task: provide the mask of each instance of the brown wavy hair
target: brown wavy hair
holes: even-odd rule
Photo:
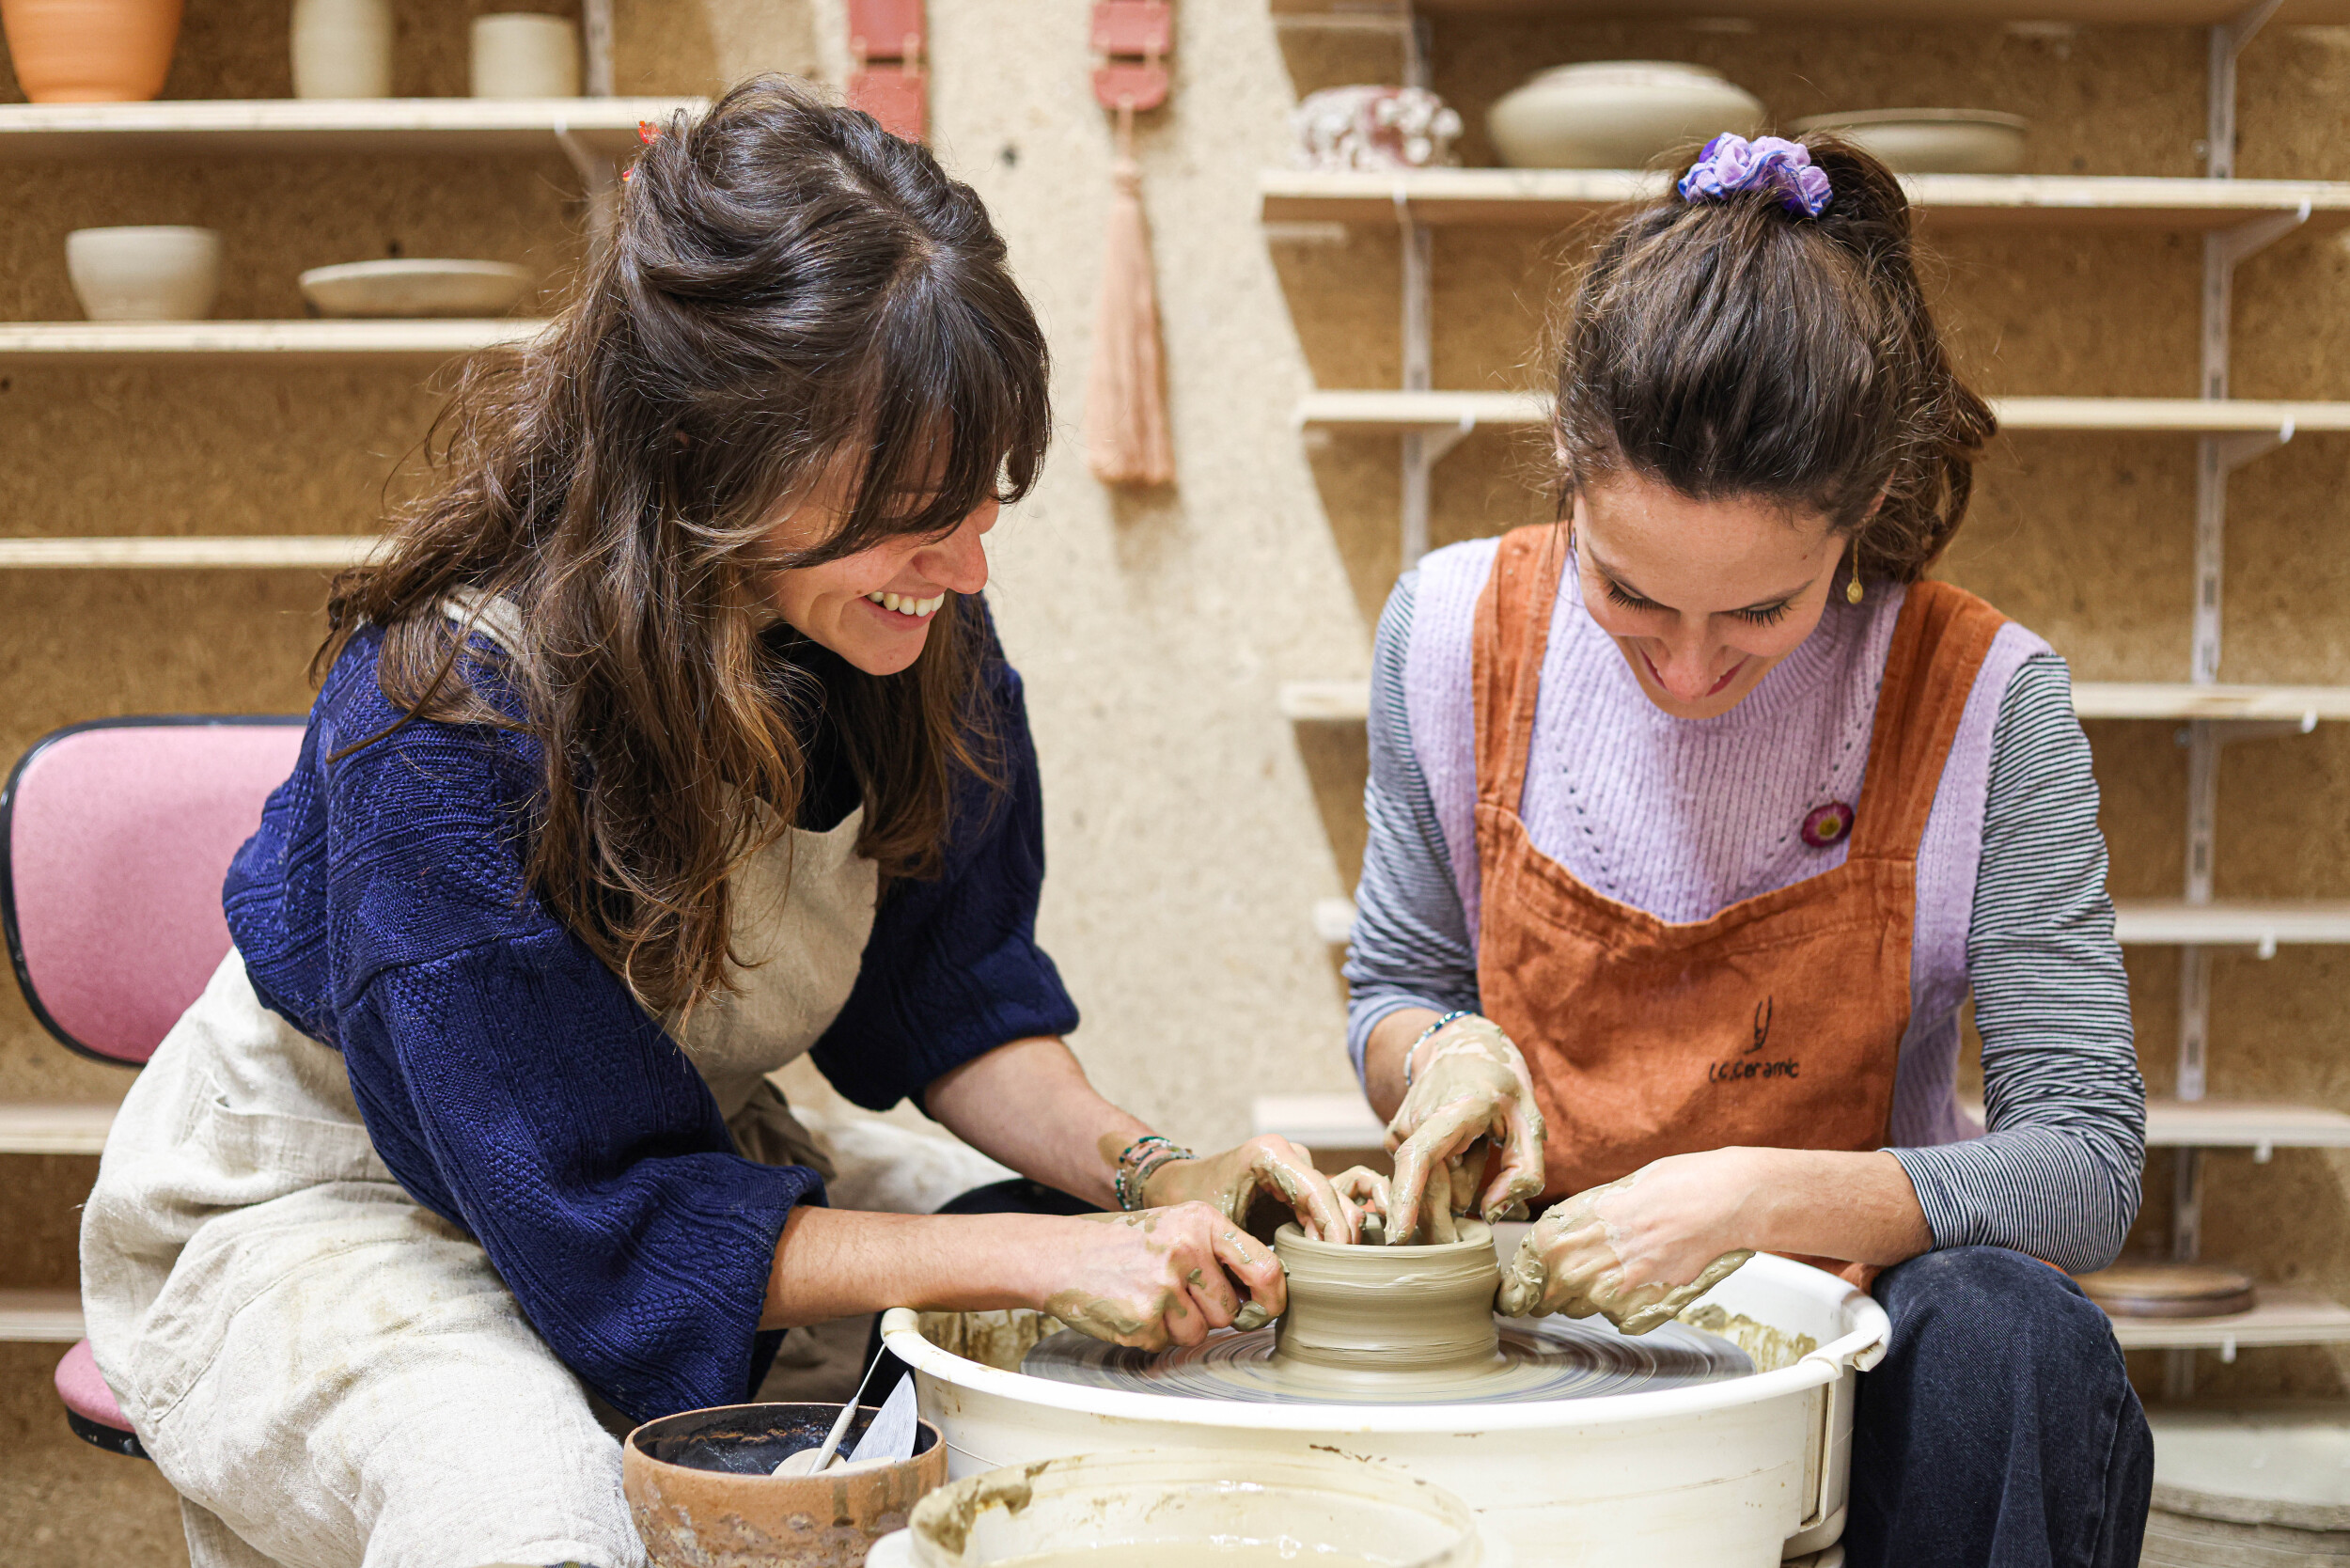
[[[1553,437],[1562,465],[1561,515],[1581,482],[1625,469],[1698,500],[1748,496],[1825,516],[1832,529],[1854,539],[1862,577],[1913,583],[1943,551],[1963,521],[1971,493],[1972,465],[1998,427],[1988,405],[1956,375],[1919,285],[1909,207],[1896,177],[1879,161],[1849,144],[1820,135],[1803,142],[1832,185],[1832,199],[1816,219],[1790,211],[1769,191],[1690,203],[1672,196],[1632,212],[1602,235],[1559,323]]]
[[[321,671],[365,624],[384,628],[378,681],[409,717],[510,725],[474,687],[461,631],[440,609],[452,594],[500,597],[517,606],[520,638],[503,673],[545,756],[527,870],[532,887],[655,1014],[682,1012],[727,982],[729,873],[789,831],[811,780],[807,739],[818,722],[833,726],[867,807],[858,846],[891,879],[936,874],[967,777],[993,778],[980,687],[991,636],[981,604],[952,594],[908,671],[873,678],[829,658],[785,657],[797,638],[764,608],[762,577],[850,556],[893,536],[946,536],[990,498],[1015,501],[1033,485],[1049,436],[1046,345],[981,201],[918,147],[785,79],[762,76],[734,88],[697,118],[676,116],[643,153],[621,197],[616,232],[548,333],[522,350],[475,362],[425,447],[435,487],[396,520],[386,550],[333,584]],[[780,515],[844,473],[854,496],[832,534],[814,547],[787,552],[771,537]]]

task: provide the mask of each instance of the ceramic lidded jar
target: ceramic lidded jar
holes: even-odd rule
[[[161,93],[172,61],[180,23],[181,0],[0,0],[0,20],[19,84],[28,100],[37,103],[137,102],[152,100]]]
[[[394,26],[390,0],[294,0],[291,16],[291,72],[294,96],[299,99],[376,99],[391,97]]]
[[[1703,143],[1717,133],[1757,134],[1765,121],[1764,107],[1757,99],[1705,67],[1660,61],[1585,62],[1544,71],[1496,102],[1487,115],[1487,130],[1503,162],[1516,167],[1643,168],[1663,154]]]

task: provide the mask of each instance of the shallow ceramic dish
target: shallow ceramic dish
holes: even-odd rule
[[[837,1403],[759,1403],[686,1412],[653,1420],[631,1432],[623,1446],[623,1489],[652,1568],[721,1568],[736,1564],[791,1564],[813,1568],[856,1568],[878,1538],[905,1527],[916,1501],[947,1480],[948,1455],[936,1425],[919,1423],[912,1458],[813,1476],[775,1476],[772,1470],[784,1457],[820,1445],[841,1409]],[[865,1405],[854,1419],[841,1446],[849,1451],[880,1411]]]
[[[306,301],[317,314],[332,317],[400,318],[494,317],[508,312],[533,284],[533,274],[520,266],[494,261],[413,259],[350,263],[312,269],[300,274],[299,285]]]
[[[2029,121],[2020,117],[1997,112],[1955,109],[1892,109],[1809,117],[1794,123],[1798,134],[1827,132],[1861,148],[1902,173],[2013,173],[2022,166]]]
[[[178,226],[141,226],[77,229],[68,235],[66,248],[70,282],[87,317],[93,321],[197,321],[209,316],[217,291],[221,248],[220,234],[208,228]]]
[[[1516,167],[1639,168],[1668,152],[1693,147],[1725,132],[1751,136],[1765,120],[1762,103],[1716,72],[1700,66],[1656,61],[1585,62],[1544,71],[1496,102],[1487,115],[1487,129],[1504,163]]]

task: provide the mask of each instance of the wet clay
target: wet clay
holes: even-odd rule
[[[1348,1246],[1312,1241],[1292,1226],[1277,1235],[1276,1247],[1289,1277],[1290,1309],[1275,1330],[1214,1333],[1202,1344],[1156,1353],[1122,1348],[1067,1332],[1042,1341],[1021,1368],[1032,1375],[1103,1388],[1253,1403],[1508,1403],[1585,1397],[1686,1385],[1748,1374],[1755,1366],[1735,1343],[1673,1324],[1637,1340],[1622,1335],[1603,1320],[1496,1321],[1492,1309],[1499,1271],[1487,1226],[1464,1219],[1461,1242],[1429,1246]]]
[[[1811,1336],[1782,1331],[1741,1314],[1733,1314],[1715,1304],[1701,1303],[1683,1310],[1680,1322],[1736,1344],[1750,1359],[1756,1372],[1770,1372],[1791,1366],[1819,1349],[1818,1341]]]
[[[1462,1220],[1455,1242],[1423,1246],[1353,1246],[1311,1240],[1294,1224],[1277,1231],[1275,1248],[1288,1277],[1289,1308],[1276,1329],[1276,1358],[1289,1372],[1312,1380],[1316,1373],[1403,1377],[1434,1373],[1450,1383],[1502,1365],[1492,1308],[1500,1275],[1488,1227],[1475,1220]]]

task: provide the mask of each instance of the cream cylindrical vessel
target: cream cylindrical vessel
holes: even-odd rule
[[[389,0],[294,0],[291,18],[291,70],[294,97],[301,99],[375,99],[391,97],[394,24]]]
[[[580,40],[577,26],[566,18],[533,13],[496,13],[475,18],[471,33],[471,95],[479,98],[520,99],[575,97],[580,93],[581,74]]]
[[[1432,1373],[1460,1376],[1501,1362],[1492,1306],[1498,1284],[1498,1262],[1486,1226],[1465,1220],[1455,1243],[1422,1246],[1352,1246],[1312,1240],[1293,1224],[1280,1227],[1275,1247],[1287,1274],[1289,1308],[1277,1328],[1276,1360],[1285,1373],[1311,1375],[1316,1372],[1376,1380]]]

